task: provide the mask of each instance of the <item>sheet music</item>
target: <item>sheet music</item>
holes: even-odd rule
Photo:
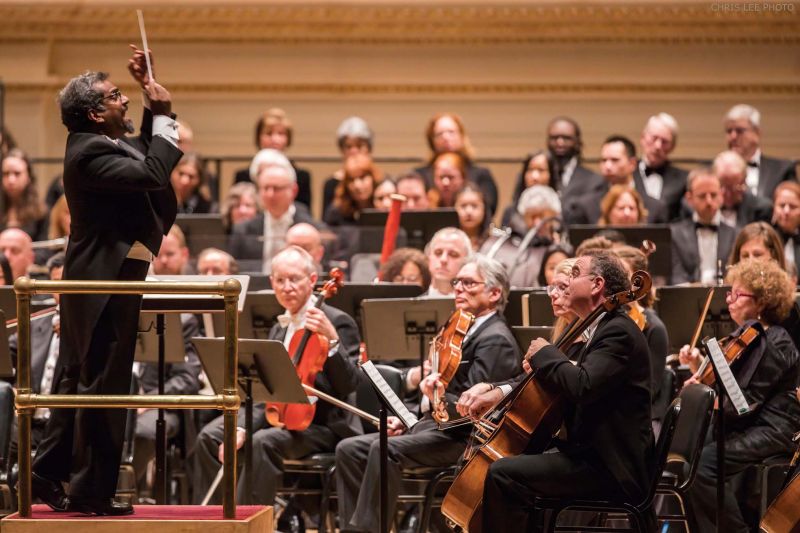
[[[395,414],[408,429],[412,428],[418,421],[417,417],[409,411],[380,373],[371,361],[367,361],[361,365],[361,368],[373,384],[378,392],[389,405],[389,406]]]
[[[717,339],[713,338],[703,341],[707,347],[714,364],[725,389],[735,408],[738,414],[743,414],[749,411],[749,406],[732,372],[718,343]]]

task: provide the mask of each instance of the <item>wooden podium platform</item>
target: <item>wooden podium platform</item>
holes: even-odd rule
[[[223,520],[221,506],[176,506],[136,505],[134,514],[122,517],[95,517],[74,513],[56,513],[45,505],[33,505],[32,518],[22,519],[16,512],[0,521],[0,532],[5,533],[142,533],[189,533],[202,532],[225,533],[273,533],[273,508],[269,506],[238,506],[235,520]]]

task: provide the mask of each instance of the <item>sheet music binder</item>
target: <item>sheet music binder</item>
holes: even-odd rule
[[[359,366],[372,384],[377,394],[382,398],[384,402],[409,430],[420,421],[418,418],[406,408],[402,401],[391,388],[371,361],[366,361]]]

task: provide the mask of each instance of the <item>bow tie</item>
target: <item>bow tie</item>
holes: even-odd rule
[[[705,229],[710,230],[716,232],[719,230],[718,226],[713,224],[707,224],[700,222],[695,222],[695,229]]]
[[[757,168],[759,167],[759,163],[756,161],[748,161],[747,164],[748,167]]]
[[[644,171],[645,176],[649,176],[652,174],[657,174],[663,176],[663,172],[662,171],[664,167],[664,166],[659,167],[655,167],[645,166]]]
[[[277,316],[277,320],[279,325],[283,328],[287,328],[292,322],[291,316],[289,316],[285,314],[282,314]]]
[[[790,235],[779,229],[778,228],[778,233],[782,238],[785,244],[791,241],[796,245],[800,243],[800,233],[796,232]]]

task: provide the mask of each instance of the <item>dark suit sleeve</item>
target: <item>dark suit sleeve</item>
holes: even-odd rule
[[[295,200],[298,202],[303,204],[310,209],[311,205],[311,198],[312,194],[311,189],[311,175],[309,171],[305,169],[295,167],[298,187],[298,192]]]
[[[171,364],[167,380],[165,383],[165,394],[176,394],[193,395],[198,393],[200,389],[199,376],[201,369],[201,364],[198,357],[196,349],[191,339],[200,335],[200,331],[199,322],[195,315],[188,315],[189,317],[182,325],[184,345],[186,354],[184,363]]]
[[[102,136],[98,136],[87,145],[77,166],[83,188],[100,192],[136,192],[165,189],[169,185],[171,171],[182,155],[180,150],[161,137],[154,138],[143,162],[119,153],[120,148],[115,147],[112,142]]]
[[[651,358],[651,388],[653,401],[657,397],[660,391],[666,364],[666,358],[668,354],[668,335],[663,323],[655,323],[648,331],[646,337]]]
[[[532,365],[541,379],[556,386],[574,404],[589,404],[603,397],[623,382],[627,374],[630,361],[630,339],[626,329],[612,322],[603,327],[602,335],[591,348],[590,352],[581,365],[573,365],[568,358],[553,345],[548,345],[535,354],[532,359]]]
[[[344,312],[336,315],[332,322],[339,336],[340,342],[336,352],[328,357],[324,365],[323,370],[334,393],[338,397],[343,398],[355,390],[358,382],[356,363],[360,348],[360,339],[356,322]]]

